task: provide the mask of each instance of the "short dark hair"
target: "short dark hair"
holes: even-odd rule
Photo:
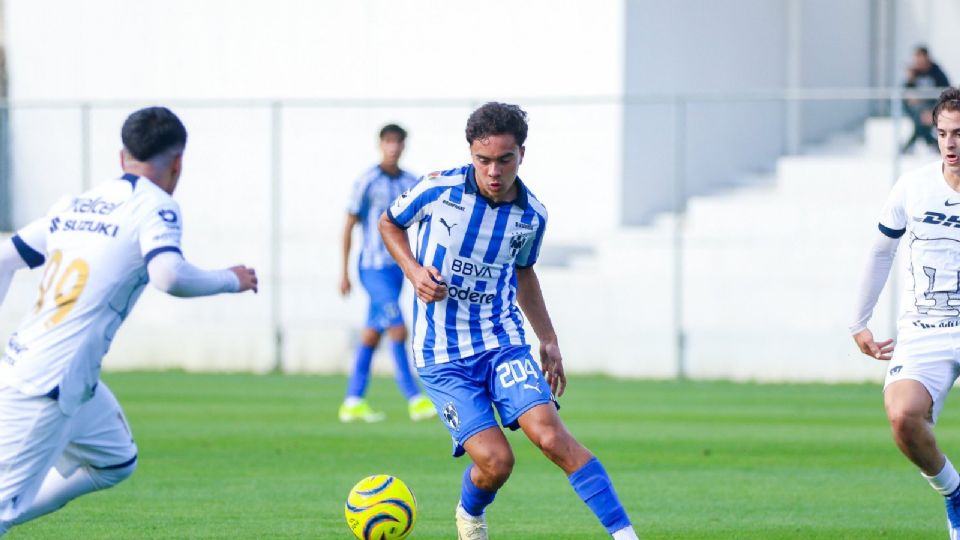
[[[382,140],[389,134],[394,134],[398,136],[400,140],[400,142],[404,142],[407,136],[407,131],[400,126],[396,124],[391,123],[386,125],[380,130],[379,135],[379,139]]]
[[[960,89],[954,88],[948,88],[941,93],[937,103],[932,111],[932,115],[934,127],[936,128],[938,117],[942,111],[960,111]]]
[[[137,161],[148,161],[171,149],[186,147],[187,133],[183,124],[175,114],[165,107],[154,106],[141,109],[129,115],[122,126],[121,135],[123,146]]]
[[[928,48],[924,45],[917,45],[915,48],[915,53],[919,53],[927,57],[929,57],[929,52]]]
[[[488,102],[473,112],[468,119],[465,131],[467,142],[471,144],[477,140],[483,140],[493,135],[512,134],[518,145],[523,145],[527,136],[528,126],[526,118],[527,114],[517,105],[494,102]]]

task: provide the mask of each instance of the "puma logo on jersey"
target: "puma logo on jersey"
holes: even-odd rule
[[[442,225],[447,228],[448,235],[452,235],[452,228],[457,225],[456,223],[452,225],[448,224],[442,216],[439,221],[441,225]]]

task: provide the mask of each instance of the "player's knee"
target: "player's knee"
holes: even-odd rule
[[[361,335],[361,341],[365,346],[373,348],[377,346],[380,340],[381,335],[378,331],[368,328],[363,331]]]
[[[887,414],[891,429],[895,437],[900,438],[907,438],[919,428],[921,428],[928,422],[923,415],[909,409],[897,407],[887,407]]]
[[[407,330],[405,326],[395,326],[388,329],[388,334],[392,341],[399,342],[406,341],[408,334]]]
[[[128,478],[133,474],[137,466],[137,459],[135,456],[132,460],[119,466],[104,468],[96,468],[90,467],[90,474],[98,490],[106,489],[116,485]]]
[[[512,472],[515,462],[515,458],[512,452],[508,450],[506,451],[493,452],[487,455],[481,460],[476,465],[487,478],[494,484],[498,486],[506,482]]]

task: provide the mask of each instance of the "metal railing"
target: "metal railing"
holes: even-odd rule
[[[520,97],[502,100],[519,103],[528,108],[561,108],[566,111],[599,106],[627,109],[637,106],[666,108],[672,111],[673,176],[669,188],[673,218],[671,256],[673,292],[672,327],[677,377],[685,377],[690,371],[684,307],[688,302],[684,280],[687,200],[698,193],[689,186],[690,163],[691,118],[698,114],[697,107],[738,105],[771,104],[783,106],[782,132],[776,135],[783,140],[781,155],[796,153],[804,147],[804,116],[798,112],[802,106],[820,103],[868,104],[871,112],[888,111],[898,127],[903,114],[902,102],[907,98],[936,98],[939,90],[907,90],[900,88],[825,88],[821,89],[779,89],[723,92],[696,92],[609,96]],[[163,100],[164,104],[178,110],[261,111],[268,115],[268,155],[269,208],[270,282],[270,316],[273,339],[273,364],[276,369],[284,368],[284,231],[284,177],[293,170],[288,167],[284,148],[297,137],[287,134],[287,120],[307,111],[334,111],[347,108],[377,114],[407,109],[438,111],[446,108],[458,115],[485,101],[478,99],[303,99]],[[79,114],[76,141],[80,149],[80,188],[90,188],[94,174],[94,154],[104,149],[104,140],[94,134],[95,115],[104,111],[122,112],[146,105],[143,100],[20,101],[0,102],[5,119],[26,111],[65,111]],[[891,186],[902,169],[900,152],[890,155],[893,173],[888,181]],[[622,133],[611,132],[609,143],[614,146],[622,144]],[[894,130],[894,149],[900,145],[902,134]],[[15,139],[18,133],[15,119],[10,137]],[[618,183],[623,186],[632,179],[620,178]],[[890,330],[895,330],[895,319],[890,319]],[[26,195],[19,193],[12,202]],[[735,146],[739,141],[724,141]],[[460,132],[449,135],[459,139]],[[889,313],[897,312],[892,305]]]

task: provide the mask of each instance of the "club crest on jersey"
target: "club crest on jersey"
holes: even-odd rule
[[[177,215],[174,211],[167,209],[163,209],[158,212],[159,217],[166,223],[176,223],[178,219]]]
[[[511,256],[516,256],[523,247],[527,241],[528,237],[521,232],[517,231],[511,236],[510,241]]]
[[[460,425],[460,420],[455,406],[452,402],[448,402],[444,407],[442,413],[442,417],[445,423],[446,423],[455,431],[459,431]]]

